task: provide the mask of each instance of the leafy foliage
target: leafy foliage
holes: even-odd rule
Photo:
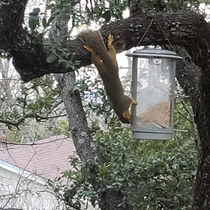
[[[122,19],[123,17],[123,11],[126,9],[127,3],[126,1],[115,0],[115,1],[112,0],[107,2],[110,2],[108,3],[109,7],[104,6],[103,11],[101,14],[101,17],[104,18],[105,22],[109,22],[113,17],[116,21],[118,19]]]
[[[59,119],[61,120],[57,120],[55,123],[55,125],[53,125],[51,129],[52,129],[52,135],[57,136],[55,135],[60,135],[62,134],[66,136],[70,136],[69,127],[68,122],[64,119]]]
[[[60,65],[62,69],[67,70],[69,68],[76,70],[80,62],[75,59],[75,54],[71,53],[68,52],[68,49],[56,47],[55,46],[49,54],[46,60],[47,63],[51,63],[56,62]]]
[[[58,0],[54,1],[49,1],[49,4],[47,8],[51,10],[51,17],[50,17],[48,22],[50,23],[57,16],[61,14],[66,14],[70,16],[71,24],[71,28],[80,26],[84,24],[88,24],[92,21],[98,22],[102,24],[102,23],[109,22],[112,18],[117,19],[121,19],[122,17],[123,12],[126,8],[127,4],[127,1],[115,0],[110,0],[106,1],[100,0],[89,1],[83,2],[65,0]]]
[[[123,125],[117,120],[115,116],[110,115],[104,122],[104,126],[100,127],[97,123],[92,123],[92,130],[95,145],[103,156],[104,160],[103,164],[98,164],[97,160],[95,161],[86,161],[82,162],[76,157],[69,159],[74,170],[64,172],[62,175],[72,181],[70,187],[64,186],[61,188],[65,191],[64,195],[60,192],[59,197],[66,201],[66,204],[74,209],[81,209],[82,203],[81,199],[90,201],[93,206],[96,206],[99,195],[111,189],[122,192],[124,196],[121,205],[128,203],[134,210],[145,209],[157,210],[160,209],[190,209],[192,201],[193,184],[196,175],[197,153],[194,140],[193,125],[190,120],[189,110],[190,106],[187,98],[178,98],[176,101],[177,110],[175,114],[175,120],[177,131],[174,139],[169,141],[153,140],[142,140],[132,139],[130,132],[127,126]],[[95,171],[97,175],[95,179],[97,183],[100,187],[97,191],[92,188],[85,173],[87,169]],[[99,118],[106,115],[107,110],[100,107],[101,111]],[[59,188],[55,181],[52,186]],[[101,92],[101,97],[103,97],[104,92]],[[182,100],[186,101],[184,106]],[[90,109],[95,106],[89,106]],[[96,113],[98,111],[93,109]]]
[[[104,87],[102,81],[98,76],[97,78],[98,73],[96,69],[92,68],[82,68],[84,69],[80,69],[80,73],[77,76],[77,80],[72,88],[74,90],[79,90],[83,102],[83,106],[85,110],[86,115],[90,123],[90,120],[94,128],[93,124],[97,124],[99,123],[95,121],[97,121],[99,116],[103,116],[103,120],[106,122],[111,115],[113,115],[112,109],[109,101],[105,93]]]
[[[199,8],[202,3],[206,5],[209,4],[209,1],[203,0],[167,0],[166,1],[162,0],[148,0],[147,3],[147,7],[149,8],[153,8],[157,11],[159,12],[162,11],[167,12],[165,11],[171,12],[184,11],[189,10],[193,10],[198,11],[201,9]]]
[[[1,105],[0,118],[1,130],[5,130],[6,135],[10,141],[23,141],[20,139],[24,139],[21,133],[21,130],[28,131],[28,132],[32,138],[32,135],[35,139],[42,138],[45,131],[45,126],[41,126],[41,122],[42,123],[50,122],[48,128],[49,129],[54,129],[56,119],[60,117],[64,117],[66,115],[61,101],[59,89],[54,80],[52,76],[49,75],[42,78],[36,79],[29,83],[24,83],[19,80],[11,78],[6,78],[0,82],[0,86],[2,87],[2,93],[0,99],[0,107]],[[37,124],[34,122],[38,122],[40,126],[38,130],[40,131],[36,133]],[[12,70],[6,69],[8,75],[12,74]],[[5,77],[4,73],[2,70],[2,75]],[[27,128],[30,124],[32,128]],[[47,134],[50,133],[48,129]],[[59,127],[57,124],[57,130]],[[63,127],[61,125],[60,129]]]
[[[125,201],[131,204],[136,209],[181,209],[185,207],[189,210],[192,199],[192,184],[195,178],[196,162],[197,156],[194,147],[194,142],[186,141],[188,142],[164,141],[142,141],[130,139],[127,129],[123,128],[118,125],[109,128],[109,132],[100,132],[96,134],[98,146],[105,156],[106,163],[99,167],[99,171],[98,173],[100,182],[102,185],[102,189],[106,190],[113,188],[123,192],[125,196]]]
[[[40,9],[39,8],[35,8],[34,7],[33,12],[32,12],[28,15],[30,16],[29,19],[29,26],[32,31],[34,31],[36,28],[37,27],[39,26],[39,20],[38,15],[40,11]]]

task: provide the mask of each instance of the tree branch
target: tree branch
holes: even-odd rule
[[[35,113],[29,113],[19,118],[15,121],[14,120],[0,119],[0,123],[2,123],[6,125],[9,125],[14,126],[18,129],[19,129],[19,125],[23,123],[26,119],[30,118],[34,118],[38,121],[51,119],[54,118],[62,117],[66,116],[66,114],[60,115],[48,116],[48,113],[46,116],[42,116]]]
[[[109,34],[113,34],[115,39],[119,38],[125,41],[125,50],[127,50],[138,45],[149,45],[154,44],[161,45],[168,44],[169,39],[171,44],[174,44],[184,46],[193,60],[199,67],[203,67],[208,71],[210,64],[210,58],[209,54],[210,50],[210,40],[207,38],[210,37],[210,28],[202,16],[193,12],[185,12],[181,13],[164,13],[136,14],[135,16],[105,25],[100,30],[106,43]],[[33,44],[33,40],[38,38],[33,36],[22,27],[24,11],[26,6],[27,0],[11,0],[13,1],[0,0],[0,50],[2,50],[10,53],[13,58],[13,64],[23,80],[28,81],[41,76],[52,73],[64,73],[73,71],[75,70],[71,68],[65,69],[57,62],[49,63],[45,62],[48,55],[52,50],[47,41],[43,39],[39,40],[39,44]],[[77,68],[91,64],[90,63],[90,54],[84,49],[81,41],[77,39],[73,40],[69,40],[67,46],[69,53],[76,53],[75,57],[80,63]],[[146,30],[148,31],[143,40],[139,43]],[[151,25],[149,29],[147,27]]]

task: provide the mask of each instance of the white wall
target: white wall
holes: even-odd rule
[[[26,171],[24,171],[15,166],[6,163],[0,160],[0,209],[5,209],[12,208],[26,210],[66,210],[65,204],[58,200],[54,195],[52,189],[47,186],[45,180],[37,176],[33,175]],[[93,210],[99,210],[99,206],[94,208],[89,202],[87,208],[87,201],[83,201],[85,206],[80,210],[84,209]]]
[[[44,185],[45,184],[44,180],[40,179],[39,177],[35,178],[35,176],[32,177],[29,173],[23,174],[21,170],[19,174],[17,174],[0,167],[0,208],[19,208],[25,210],[56,210],[63,209],[61,205],[53,194],[51,189]]]

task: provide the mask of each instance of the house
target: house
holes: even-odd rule
[[[27,210],[55,210],[64,209],[62,204],[55,196],[52,189],[46,184],[48,179],[52,180],[60,176],[62,171],[70,169],[69,156],[75,152],[75,148],[72,140],[64,136],[56,136],[29,144],[23,144],[19,145],[15,144],[11,144],[6,141],[1,141],[0,146],[0,209]]]

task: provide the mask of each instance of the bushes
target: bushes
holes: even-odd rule
[[[91,161],[81,162],[76,158],[71,159],[72,166],[78,170],[66,172],[63,174],[72,181],[69,189],[64,185],[65,199],[68,205],[75,209],[73,203],[77,203],[78,209],[81,209],[81,198],[89,200],[95,206],[100,195],[104,192],[111,189],[121,192],[124,196],[121,205],[129,203],[132,210],[170,210],[190,209],[192,201],[193,185],[196,173],[197,157],[197,153],[195,146],[194,136],[195,132],[192,122],[188,120],[189,114],[185,109],[189,104],[184,105],[177,99],[177,111],[175,113],[175,121],[176,127],[183,132],[176,132],[175,138],[169,141],[163,140],[137,140],[131,138],[131,134],[127,125],[123,125],[111,114],[104,114],[108,111],[101,109],[101,116],[107,116],[100,119],[104,119],[105,129],[101,129],[98,124],[93,122],[91,128],[95,146],[104,160],[103,164],[99,164],[96,159],[95,162]],[[94,190],[89,183],[85,171],[87,168],[96,172],[95,180],[99,186],[98,190]],[[91,108],[91,102],[87,107]]]
[[[106,189],[113,188],[123,192],[125,196],[124,202],[128,202],[132,205],[134,209],[190,209],[192,198],[192,191],[196,170],[197,153],[192,142],[184,142],[180,147],[175,140],[168,141],[142,140],[133,140],[128,137],[128,130],[124,128],[118,128],[119,134],[111,131],[103,134],[103,138],[99,135],[96,141],[97,145],[105,156],[106,161],[99,169],[98,177],[103,186],[102,187]]]

